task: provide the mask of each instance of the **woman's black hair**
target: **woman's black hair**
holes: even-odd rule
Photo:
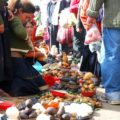
[[[17,0],[15,4],[14,10],[18,9],[16,10],[21,9],[22,11],[23,12],[30,13],[34,13],[35,11],[35,6],[30,2],[28,2],[22,3],[21,0]]]

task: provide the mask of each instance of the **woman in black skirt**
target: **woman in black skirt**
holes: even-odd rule
[[[34,54],[34,51],[33,46],[29,39],[28,39],[26,30],[24,26],[23,25],[26,21],[31,20],[32,17],[34,12],[35,12],[35,7],[28,1],[16,0],[16,2],[13,0],[9,0],[8,3],[8,8],[12,10],[14,17],[9,22],[11,31],[10,32],[11,53],[12,59],[12,64],[13,80],[11,81],[6,82],[2,82],[2,84],[0,84],[1,89],[2,88],[10,94],[10,95],[15,96],[22,96],[36,94],[38,94],[42,91],[40,90],[44,90],[48,88],[45,82],[42,78],[38,71],[36,71],[30,63],[26,60],[25,56],[28,51],[33,51]],[[12,9],[11,7],[12,5]]]

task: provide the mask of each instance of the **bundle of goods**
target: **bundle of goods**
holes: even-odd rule
[[[48,70],[43,73],[43,76],[52,76],[54,80],[54,84],[52,86],[51,85],[52,89],[57,90],[65,90],[70,93],[83,93],[81,94],[86,96],[91,97],[96,94],[96,88],[95,84],[97,80],[97,78],[90,72],[83,72],[72,70],[66,69],[68,70],[64,69],[60,69],[62,68],[58,69]],[[57,67],[56,65],[55,67]],[[52,81],[51,79],[50,81]],[[55,82],[56,81],[58,82]]]
[[[90,97],[94,95],[95,95],[96,92],[96,88],[94,84],[94,77],[92,73],[91,72],[87,72],[82,79],[80,79],[79,83],[80,81],[81,91],[82,95]]]

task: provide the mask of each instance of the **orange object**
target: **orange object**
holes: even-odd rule
[[[86,30],[89,30],[92,26],[92,24],[88,24],[87,21],[88,15],[87,17],[87,13],[86,15],[89,4],[90,0],[82,0],[80,1],[81,3],[80,2],[81,5],[80,18],[83,25]],[[93,24],[96,24],[99,30],[100,32],[101,30],[101,22],[96,22],[96,19]]]
[[[82,22],[85,29],[88,30],[91,26],[92,25],[88,25],[86,21],[87,21],[87,17],[86,13],[89,5],[89,0],[82,0],[80,1],[81,3],[81,9],[80,14],[81,22]]]
[[[59,108],[59,102],[56,102],[52,101],[48,103],[43,105],[46,110],[49,106],[50,107]]]

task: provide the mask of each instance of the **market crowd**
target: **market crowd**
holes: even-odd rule
[[[97,85],[101,84],[105,89],[105,98],[109,103],[114,104],[120,104],[120,74],[119,70],[120,66],[120,60],[119,62],[120,54],[119,52],[120,48],[120,6],[119,8],[120,0],[40,0],[40,5],[35,5],[29,0],[0,0],[0,65],[0,94],[7,96],[22,96],[34,94],[40,94],[42,90],[47,90],[48,86],[39,72],[41,71],[35,66],[44,66],[47,62],[47,58],[51,56],[55,56],[60,55],[64,52],[69,55],[73,55],[74,61],[77,63],[81,63],[79,70],[82,71],[89,71],[93,73],[98,78]]]

